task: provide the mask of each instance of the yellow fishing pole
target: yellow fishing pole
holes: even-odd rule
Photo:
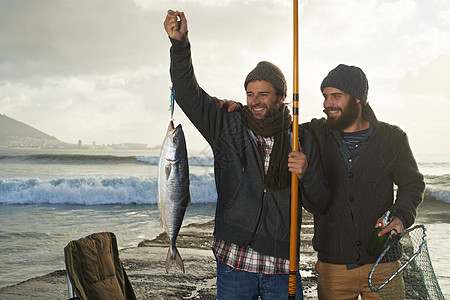
[[[289,299],[296,299],[296,279],[298,260],[297,255],[298,247],[297,249],[298,240],[297,242],[298,212],[298,178],[295,173],[291,173],[291,177],[292,181],[291,186],[291,203],[290,234],[289,281]],[[294,0],[293,11],[294,9],[293,18],[293,103],[292,148],[293,151],[298,151],[298,132],[299,100],[298,85],[299,81],[298,77],[299,73],[298,64],[298,0]]]

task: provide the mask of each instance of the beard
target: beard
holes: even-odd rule
[[[259,120],[264,120],[268,119],[282,111],[284,107],[284,103],[273,102],[268,105],[266,104],[259,104],[253,107],[257,107],[261,106],[265,107],[266,111],[266,112],[262,118]],[[280,98],[277,98],[277,102],[279,99]]]
[[[359,112],[359,108],[355,98],[352,98],[347,105],[343,110],[339,108],[341,112],[341,117],[329,117],[328,111],[336,109],[337,108],[330,108],[323,110],[327,115],[327,124],[329,128],[339,131],[341,131],[350,126],[355,122],[358,116]]]
[[[264,115],[263,120],[266,119],[267,119],[275,115],[281,111],[282,111],[282,105],[276,104],[272,105],[270,105],[266,114]]]

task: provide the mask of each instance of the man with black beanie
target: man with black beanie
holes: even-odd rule
[[[280,69],[273,64],[265,61],[261,62],[249,73],[244,82],[247,98],[247,106],[234,106],[235,112],[229,113],[199,86],[195,78],[191,57],[190,44],[187,35],[187,20],[182,12],[169,10],[164,25],[171,42],[171,63],[170,70],[176,102],[211,146],[214,156],[214,166],[217,195],[214,236],[211,246],[217,261],[217,299],[288,299],[290,208],[290,172],[295,173],[299,179],[299,187],[303,207],[314,214],[319,214],[326,209],[329,199],[329,191],[324,178],[317,145],[311,133],[300,129],[301,151],[295,152],[291,151],[291,117],[288,109],[283,102],[286,96],[286,80]],[[302,287],[299,272],[297,272],[297,299],[303,299]],[[301,219],[297,230],[300,235]],[[297,214],[301,216],[301,205]]]
[[[381,231],[379,235],[400,233],[414,223],[418,206],[423,201],[424,185],[423,176],[419,171],[408,142],[407,136],[400,128],[377,120],[373,111],[368,102],[368,81],[363,71],[357,67],[340,64],[324,78],[320,88],[324,98],[323,107],[327,118],[315,119],[303,125],[314,135],[318,143],[325,175],[330,188],[331,197],[330,204],[324,213],[315,217],[315,233],[312,244],[318,253],[316,268],[319,277],[318,286],[318,299],[357,299],[359,295],[364,299],[381,299],[376,293],[370,291],[367,281],[369,273],[377,258],[369,256],[366,249],[379,218],[389,209],[394,210],[392,222]],[[396,270],[399,262],[381,263],[382,268]],[[402,280],[396,277],[397,282],[390,283],[390,287],[402,288],[403,284]],[[398,189],[394,200],[394,184]]]

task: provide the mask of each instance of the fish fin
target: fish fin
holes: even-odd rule
[[[165,168],[165,172],[166,178],[168,181],[171,173],[172,168],[172,164],[167,164]]]
[[[185,270],[183,261],[176,247],[174,246],[169,248],[166,260],[166,273],[169,273],[169,271],[172,261],[176,261],[176,262],[184,274],[185,272]]]

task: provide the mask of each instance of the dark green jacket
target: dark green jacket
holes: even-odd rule
[[[422,202],[425,185],[422,174],[420,173],[410,148],[406,134],[399,128],[377,120],[368,104],[365,110],[368,119],[374,127],[364,150],[353,167],[349,171],[336,141],[327,127],[325,118],[321,119],[313,119],[310,123],[303,124],[315,137],[320,149],[322,163],[331,194],[331,201],[325,213],[315,217],[315,232],[313,240],[314,249],[318,252],[318,258],[324,262],[337,264],[370,263],[376,262],[365,251],[377,220],[392,206],[396,211],[394,215],[400,218],[406,229],[414,223],[418,205]],[[394,202],[394,183],[398,188]]]
[[[211,146],[214,156],[214,168],[218,201],[217,199],[214,234],[216,238],[239,245],[248,245],[258,252],[276,257],[289,259],[290,188],[277,190],[265,189],[264,182],[264,169],[262,160],[253,134],[246,125],[244,116],[242,112],[228,113],[226,109],[220,109],[216,101],[200,88],[195,78],[191,60],[190,45],[187,38],[183,41],[171,40],[171,75],[177,103]],[[303,135],[303,151],[307,157],[309,166],[307,172],[300,182],[301,194],[301,203],[306,209],[315,214],[319,214],[325,209],[329,199],[329,191],[324,178],[317,147],[312,135],[305,131]],[[301,205],[299,207],[299,217],[298,229],[301,225]]]

